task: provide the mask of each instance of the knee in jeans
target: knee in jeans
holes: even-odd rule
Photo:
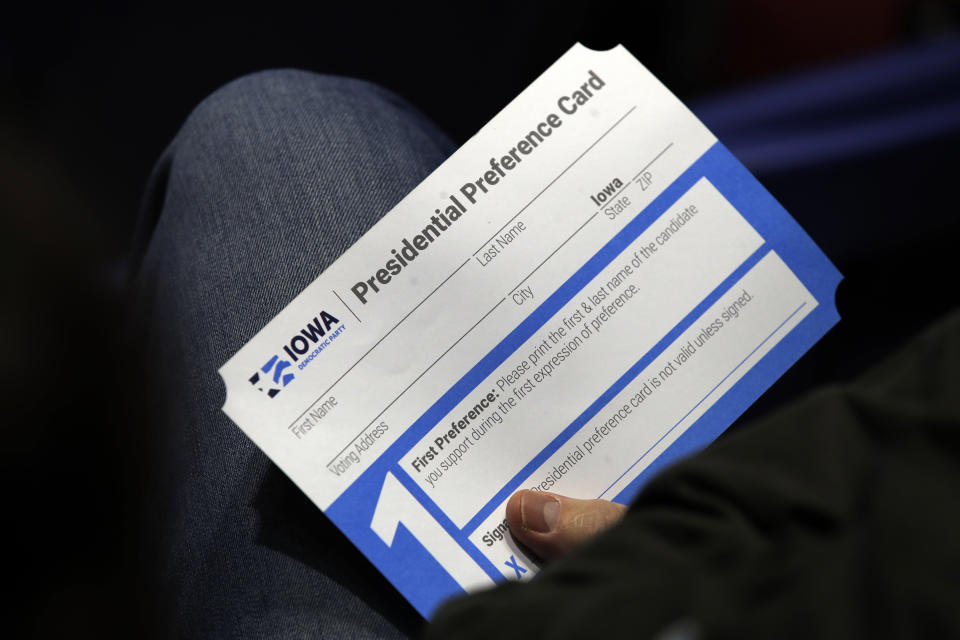
[[[217,148],[234,153],[260,150],[272,140],[302,138],[305,133],[315,137],[321,134],[328,140],[333,141],[356,132],[358,123],[396,120],[398,113],[409,109],[403,101],[389,91],[366,81],[289,69],[257,72],[237,79],[216,90],[191,113],[178,136],[179,143],[186,146],[199,142],[208,148]]]
[[[414,109],[388,91],[364,81],[289,70],[256,73],[231,82],[210,95],[191,114],[165,156],[163,178],[156,190],[165,194],[156,201],[174,203],[169,216],[190,228],[193,235],[213,244],[216,234],[255,238],[260,244],[280,243],[287,229],[323,229],[325,246],[348,246],[443,160],[450,149],[449,141]],[[339,216],[341,224],[322,226],[330,216]]]

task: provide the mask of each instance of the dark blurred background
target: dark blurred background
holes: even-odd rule
[[[0,343],[4,396],[0,457],[9,614],[11,637],[144,636],[151,596],[139,568],[150,509],[140,500],[152,464],[143,425],[129,418],[132,372],[120,366],[130,347],[122,329],[139,199],[152,164],[194,105],[219,86],[241,75],[266,68],[289,67],[367,78],[388,87],[416,105],[462,143],[577,40],[599,50],[621,42],[703,118],[813,236],[847,277],[837,299],[844,321],[749,411],[748,419],[817,384],[850,377],[955,304],[956,207],[949,193],[955,179],[960,107],[957,3],[944,0],[669,1],[626,3],[592,0],[585,2],[390,3],[224,4],[39,3],[7,13],[0,26],[0,255],[3,289]]]

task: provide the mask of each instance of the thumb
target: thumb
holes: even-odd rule
[[[523,490],[515,493],[508,502],[506,512],[509,527],[515,538],[545,560],[558,558],[597,534],[618,522],[628,509],[620,504],[598,499],[580,500],[546,492]]]

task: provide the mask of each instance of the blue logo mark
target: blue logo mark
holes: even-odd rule
[[[252,385],[258,388],[261,392],[265,391],[264,386],[259,386],[261,383],[261,373],[268,374],[273,370],[272,383],[279,386],[271,387],[266,390],[267,395],[272,399],[295,378],[294,373],[290,372],[284,373],[284,370],[292,366],[289,361],[281,359],[275,354],[268,362],[261,367],[260,371],[255,372],[249,380]]]

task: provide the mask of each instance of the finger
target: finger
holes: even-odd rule
[[[507,522],[515,538],[545,560],[555,559],[614,524],[622,518],[627,508],[622,505],[603,500],[580,500],[545,492],[523,490],[515,493],[507,503]]]

